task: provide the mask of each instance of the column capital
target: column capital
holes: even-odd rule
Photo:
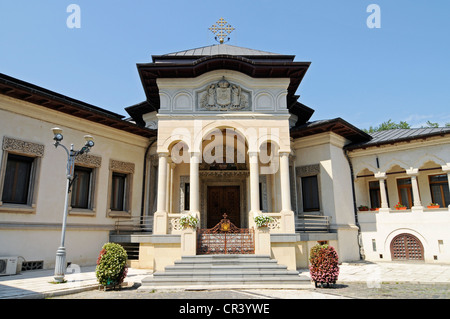
[[[291,151],[290,150],[279,150],[278,152],[279,156],[287,156],[285,155],[289,156],[291,153]]]
[[[379,172],[374,174],[375,178],[379,180],[382,179],[383,179],[383,180],[387,178],[386,173],[384,172]]]
[[[445,172],[450,173],[450,163],[445,164],[447,165],[442,165],[442,170]]]
[[[419,174],[419,170],[418,168],[414,168],[410,167],[412,168],[406,170],[406,174],[410,176],[417,176]]]
[[[188,151],[188,152],[191,157],[196,156],[200,156],[201,154],[201,152],[199,151]]]
[[[169,152],[163,151],[165,152],[159,152],[157,153],[159,157],[169,157]]]

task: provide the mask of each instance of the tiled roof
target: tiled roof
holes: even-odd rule
[[[363,143],[352,145],[348,149],[363,148],[378,145],[398,142],[411,140],[446,134],[450,134],[450,127],[441,127],[439,128],[424,128],[402,129],[396,129],[386,130],[375,132],[370,134],[372,138],[370,141]]]

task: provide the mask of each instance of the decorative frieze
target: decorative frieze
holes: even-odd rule
[[[320,173],[320,164],[311,164],[313,165],[308,165],[296,167],[296,176],[299,177],[303,177],[317,175]]]
[[[4,136],[3,141],[3,150],[6,151],[15,152],[20,153],[26,155],[38,157],[43,157],[44,153],[44,145],[36,143],[11,138]]]
[[[102,157],[93,155],[85,153],[84,154],[78,155],[75,159],[75,164],[84,166],[93,167],[97,168],[101,166]]]
[[[130,162],[125,162],[111,159],[110,162],[110,168],[111,170],[120,172],[128,174],[133,174],[135,169],[135,164]]]
[[[247,170],[228,170],[230,171],[222,170],[201,170],[200,172],[199,170],[199,175],[203,177],[211,176],[226,177],[245,176],[249,176],[249,171]]]

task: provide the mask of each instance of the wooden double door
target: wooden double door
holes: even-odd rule
[[[219,223],[225,213],[227,214],[227,218],[237,227],[241,227],[240,208],[240,186],[208,186],[207,191],[207,228],[212,228],[218,223]]]

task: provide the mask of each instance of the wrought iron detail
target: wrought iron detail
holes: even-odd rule
[[[201,255],[208,254],[255,254],[255,245],[254,228],[238,228],[227,218],[227,214],[224,214],[220,222],[212,228],[206,229],[197,229],[197,254]]]

